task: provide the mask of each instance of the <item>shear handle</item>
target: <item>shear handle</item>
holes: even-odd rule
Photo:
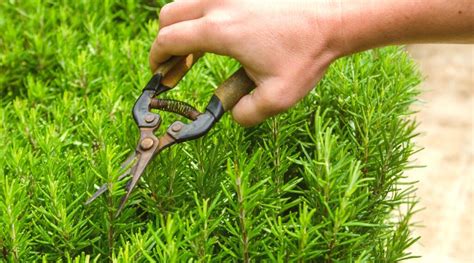
[[[161,75],[161,84],[167,88],[170,89],[174,88],[187,73],[203,54],[204,53],[193,53],[195,54],[190,54],[186,56],[178,56],[172,57],[167,61],[159,66],[157,70],[154,73],[154,75]]]
[[[217,89],[211,99],[204,113],[198,116],[196,120],[188,124],[178,121],[174,123],[168,128],[167,133],[173,137],[178,142],[182,142],[199,138],[205,135],[222,116],[226,111],[231,110],[240,99],[247,94],[249,94],[256,86],[252,80],[248,76],[243,68],[241,68],[236,72]]]
[[[237,103],[242,97],[250,93],[256,86],[254,82],[249,78],[244,69],[245,68],[241,68],[236,72],[227,80],[218,87],[214,94],[218,98],[222,105],[224,112],[231,110]]]

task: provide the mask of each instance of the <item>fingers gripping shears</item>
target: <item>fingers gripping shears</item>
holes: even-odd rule
[[[122,180],[130,178],[126,185],[126,194],[122,199],[116,215],[120,214],[141,176],[154,157],[165,149],[175,144],[199,138],[205,135],[222,116],[227,111],[233,108],[236,103],[245,95],[249,93],[255,88],[255,84],[247,75],[242,67],[217,88],[209,102],[204,112],[200,112],[188,104],[177,100],[161,99],[157,97],[174,88],[203,54],[191,54],[183,57],[173,57],[159,66],[133,107],[133,116],[140,132],[140,138],[134,152],[122,165],[123,170],[135,162],[127,171],[117,179]],[[183,116],[192,122],[186,123],[177,120],[169,126],[163,136],[157,137],[154,132],[160,127],[162,120],[160,114],[150,111],[153,109],[171,112]],[[96,193],[87,200],[86,205],[90,203],[107,191],[109,184],[104,184]]]

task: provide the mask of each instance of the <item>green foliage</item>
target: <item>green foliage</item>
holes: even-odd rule
[[[411,140],[416,134],[409,107],[415,100],[419,79],[410,60],[399,48],[389,48],[370,51],[337,61],[313,93],[286,114],[273,118],[256,128],[242,129],[227,116],[204,138],[168,149],[155,159],[120,218],[114,216],[124,185],[115,182],[122,171],[119,166],[137,142],[137,130],[130,115],[131,106],[150,76],[147,60],[149,47],[157,31],[157,12],[164,1],[96,1],[4,0],[0,4],[0,139],[4,143],[0,149],[0,260],[7,262],[55,261],[80,262],[183,262],[235,261],[318,262],[392,262],[410,258],[407,249],[416,240],[410,236],[411,217],[415,211],[414,184],[407,181],[403,174],[410,167],[409,159],[416,150]],[[213,89],[239,67],[235,61],[208,54],[169,95],[203,107],[211,96]],[[95,186],[105,182],[110,184],[110,193],[88,207],[83,203],[95,190]],[[164,115],[165,126],[175,119],[172,115]]]

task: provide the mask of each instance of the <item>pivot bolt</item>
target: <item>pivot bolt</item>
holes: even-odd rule
[[[142,140],[140,146],[142,149],[146,151],[150,149],[154,146],[154,142],[153,139],[149,138],[146,138]]]
[[[180,123],[176,123],[172,125],[171,130],[174,132],[179,132],[183,127],[184,126]]]
[[[145,117],[145,122],[150,123],[154,122],[156,118],[155,115],[151,114],[147,114]]]

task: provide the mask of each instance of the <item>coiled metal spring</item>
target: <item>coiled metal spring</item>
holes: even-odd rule
[[[197,118],[201,113],[192,106],[184,102],[176,100],[170,99],[158,99],[154,98],[151,102],[150,106],[151,108],[174,113],[178,114],[190,120],[196,120]]]

